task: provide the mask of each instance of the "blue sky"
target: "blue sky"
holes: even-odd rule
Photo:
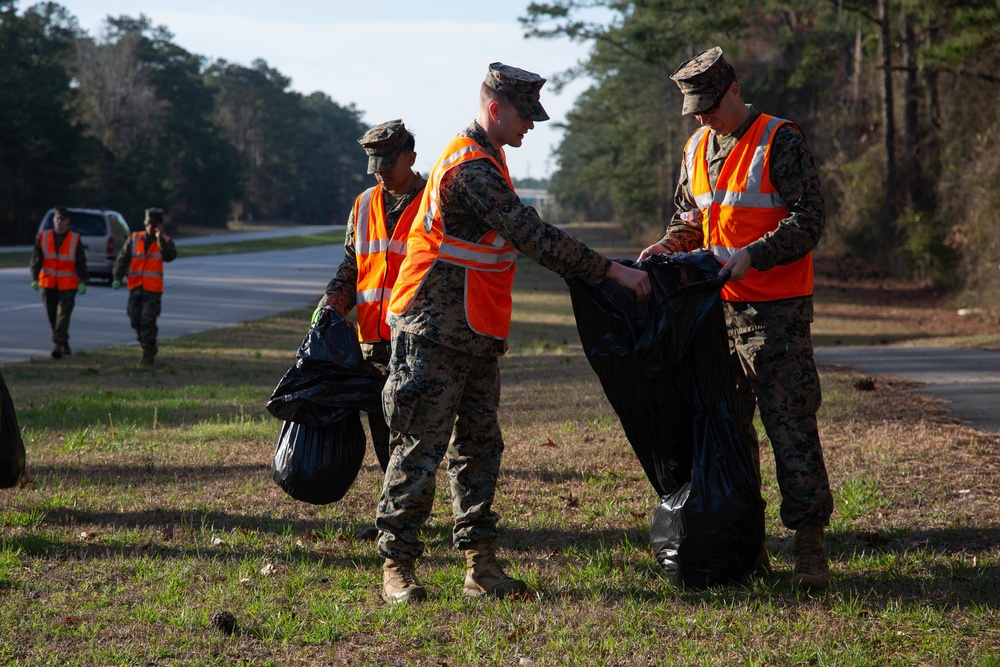
[[[490,3],[444,0],[426,2],[374,0],[288,0],[265,3],[229,0],[60,0],[87,32],[98,37],[105,16],[144,14],[175,34],[175,42],[192,53],[246,65],[258,57],[293,80],[290,88],[305,93],[323,91],[339,104],[355,104],[369,125],[401,117],[417,136],[417,169],[425,175],[450,138],[475,118],[479,86],[491,61],[500,61],[551,77],[586,57],[589,46],[564,40],[525,39],[517,18],[524,15],[528,0],[496,0]],[[516,178],[549,176],[555,167],[550,155],[562,135],[552,122],[561,121],[587,83],[580,81],[565,87],[559,95],[548,85],[542,90],[542,102],[553,121],[537,123],[520,148],[507,148],[511,174]]]

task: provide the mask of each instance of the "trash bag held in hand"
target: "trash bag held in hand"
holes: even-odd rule
[[[19,483],[25,471],[26,453],[17,419],[14,403],[3,376],[0,371],[0,488],[11,488]]]
[[[364,359],[355,332],[342,316],[331,309],[325,309],[317,322],[306,336],[298,351],[296,364],[285,373],[266,406],[273,416],[284,420],[272,462],[272,475],[280,487],[293,498],[315,504],[326,504],[341,499],[353,483],[361,467],[366,447],[365,434],[361,426],[359,410],[381,415],[381,391],[383,379],[379,371]]]
[[[623,426],[626,435],[662,504],[654,512],[650,535],[655,558],[678,584],[707,585],[739,579],[749,571],[764,541],[764,516],[754,460],[738,429],[738,401],[730,363],[724,315],[719,294],[725,279],[718,276],[720,265],[709,251],[654,256],[634,266],[648,272],[654,292],[646,303],[637,303],[633,293],[607,280],[595,286],[578,279],[568,279],[579,333],[585,352]]]
[[[366,438],[358,412],[353,412],[335,424],[322,427],[311,426],[285,421],[280,432],[272,464],[272,474],[275,481],[288,495],[297,500],[319,505],[335,502],[344,497],[359,473],[366,450]]]
[[[381,390],[384,382],[381,373],[363,358],[357,335],[349,323],[334,310],[328,308],[323,311],[319,319],[306,335],[297,353],[297,362],[282,377],[266,405],[267,410],[278,419],[314,426],[326,426],[336,423],[352,412],[360,411],[381,414]]]

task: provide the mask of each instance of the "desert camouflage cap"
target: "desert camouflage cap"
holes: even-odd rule
[[[371,174],[389,169],[393,166],[406,145],[410,135],[401,119],[397,119],[378,124],[367,131],[357,142],[363,146],[369,159],[367,173]]]
[[[736,80],[735,69],[725,60],[721,47],[716,47],[702,52],[679,66],[670,78],[676,82],[684,96],[682,115],[697,113],[709,109],[720,101],[732,82]]]
[[[550,119],[540,102],[540,90],[546,79],[536,74],[497,62],[489,64],[489,69],[484,83],[490,88],[504,95],[521,116],[532,121],[545,121]]]

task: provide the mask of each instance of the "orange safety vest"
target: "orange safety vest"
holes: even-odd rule
[[[788,208],[770,180],[771,150],[774,134],[780,126],[790,121],[762,114],[739,140],[721,168],[714,192],[710,185],[706,155],[709,138],[709,128],[702,127],[689,139],[685,148],[685,162],[694,199],[700,211],[705,246],[722,262],[727,261],[733,253],[776,229],[780,221],[787,217]],[[809,254],[789,264],[762,271],[751,268],[743,280],[727,282],[721,291],[725,301],[754,302],[809,296],[813,291],[813,254]]]
[[[52,229],[41,232],[40,245],[43,255],[43,259],[38,281],[40,287],[48,289],[67,290],[75,290],[79,285],[79,280],[76,270],[76,253],[80,237],[78,233],[68,230],[59,249],[55,248],[55,233]]]
[[[391,295],[388,311],[395,316],[406,314],[432,267],[439,261],[466,269],[464,304],[468,326],[476,333],[499,339],[506,339],[509,333],[512,305],[511,291],[516,266],[517,250],[493,229],[474,243],[447,234],[439,207],[440,185],[445,174],[454,167],[472,160],[487,159],[503,174],[513,191],[513,187],[508,171],[471,138],[457,136],[449,144],[431,171],[421,199],[417,217],[423,223],[412,227],[407,242],[407,250]]]
[[[380,184],[368,189],[356,198],[354,209],[354,236],[358,276],[356,291],[358,334],[360,342],[388,341],[391,337],[391,330],[385,319],[392,288],[396,281],[401,263],[406,254],[406,241],[410,228],[420,206],[420,197],[415,197],[403,211],[390,238],[387,228],[384,201],[384,191]]]
[[[132,251],[127,286],[129,290],[139,287],[148,292],[163,293],[163,263],[160,247],[156,240],[146,247],[144,239],[144,232],[133,232],[131,237]]]

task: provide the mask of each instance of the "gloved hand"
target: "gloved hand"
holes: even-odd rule
[[[113,280],[112,284],[111,285],[114,290],[118,290],[121,286],[121,281],[117,280]]]
[[[87,288],[86,284],[81,282],[78,286],[77,291],[78,295],[83,295],[87,292]]]
[[[39,291],[40,288],[39,283],[37,280],[33,280],[31,283],[32,290]]]
[[[316,308],[312,314],[310,322],[310,326],[313,327],[317,324],[324,309],[324,307],[321,302]]]

